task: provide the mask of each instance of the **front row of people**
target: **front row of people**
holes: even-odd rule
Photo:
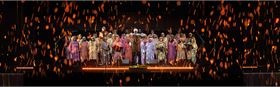
[[[142,33],[142,34],[133,33],[129,34],[124,34],[120,36],[115,34],[107,33],[99,33],[99,37],[95,34],[87,38],[80,35],[71,37],[71,41],[68,40],[66,54],[67,52],[67,58],[75,62],[80,62],[84,63],[88,61],[96,61],[96,65],[115,65],[120,64],[119,62],[124,60],[128,60],[130,65],[143,64],[141,65],[148,64],[152,64],[156,63],[162,65],[168,64],[175,65],[181,63],[185,64],[187,62],[196,63],[196,57],[197,45],[195,39],[190,32],[187,38],[185,34],[178,34],[175,36],[171,34],[165,36],[163,32],[159,38],[154,34],[146,35]]]

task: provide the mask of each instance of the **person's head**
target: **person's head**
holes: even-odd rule
[[[129,34],[125,34],[125,36],[127,39],[131,37],[130,36]]]
[[[182,36],[184,38],[186,38],[186,34],[183,33]]]
[[[172,34],[172,30],[171,26],[168,30],[168,33],[171,34]]]
[[[120,38],[117,34],[116,36],[116,41],[119,41],[120,39]]]
[[[148,41],[151,42],[152,42],[153,38],[149,38]]]
[[[134,28],[133,31],[134,33],[138,33],[138,29],[136,28]]]
[[[102,32],[106,31],[106,27],[104,25],[102,28]]]
[[[163,37],[161,37],[160,36],[159,41],[163,41]]]
[[[191,37],[193,36],[192,33],[189,33],[188,36]]]
[[[159,37],[157,35],[153,35],[153,37],[151,38],[157,39]]]
[[[84,35],[82,38],[82,41],[86,41],[86,37]]]
[[[95,41],[95,39],[92,35],[90,38],[90,40]]]
[[[166,35],[162,32],[161,35],[163,37]]]
[[[76,36],[72,36],[71,40],[74,41],[76,41],[77,37]]]
[[[93,38],[96,38],[97,36],[97,34],[95,32],[93,35]]]
[[[103,33],[100,32],[99,34],[99,38],[103,38]]]
[[[154,34],[154,30],[151,30],[151,34]]]
[[[81,39],[82,37],[82,35],[80,33],[78,36],[78,39]]]
[[[108,36],[110,39],[112,37],[112,33],[109,33]]]

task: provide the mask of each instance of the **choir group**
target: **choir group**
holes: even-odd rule
[[[196,43],[195,37],[191,33],[187,34],[181,33],[174,35],[170,33],[166,35],[163,33],[158,37],[153,31],[148,35],[138,32],[138,29],[135,28],[132,33],[125,34],[119,35],[114,32],[113,33],[106,31],[105,27],[102,27],[102,31],[97,34],[90,35],[86,37],[80,34],[76,36],[75,35],[67,37],[69,40],[66,42],[67,50],[66,49],[67,58],[74,62],[79,62],[84,63],[90,61],[95,61],[95,65],[118,65],[124,63],[126,60],[128,65],[137,65],[139,64],[144,65],[149,64],[170,65],[188,65],[195,64],[196,60],[196,54],[198,47]]]

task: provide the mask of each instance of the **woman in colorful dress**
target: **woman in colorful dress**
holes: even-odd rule
[[[183,39],[179,40],[179,43],[177,45],[177,57],[176,55],[177,59],[176,57],[176,62],[180,63],[180,66],[186,58],[186,52],[185,51],[186,47],[183,41],[181,40]]]
[[[166,63],[166,49],[167,51],[166,45],[163,40],[163,37],[160,37],[160,38],[157,44],[156,43],[157,53],[158,63],[163,64],[161,63]]]
[[[169,38],[168,49],[168,61],[172,66],[174,64],[176,56],[176,43],[174,39],[175,38],[171,36],[170,40]]]
[[[119,35],[118,37],[117,35],[116,38],[113,44],[113,47],[112,47],[114,50],[113,63],[112,62],[113,65],[117,63],[118,60],[122,58],[121,49],[122,49],[121,44],[122,46],[120,39]]]
[[[88,42],[86,41],[86,37],[83,37],[81,40],[80,50],[81,58],[80,58],[82,63],[88,60],[89,56],[88,53],[89,51],[88,46]]]
[[[79,43],[77,41],[77,37],[75,36],[73,36],[71,41],[68,47],[68,48],[70,52],[70,59],[71,59],[75,62],[79,61],[80,59],[79,47]]]
[[[155,55],[156,49],[155,44],[152,37],[151,36],[148,40],[147,44],[146,45],[146,63],[151,64],[155,59]]]
[[[94,37],[91,37],[90,41],[89,42],[89,60],[94,60],[96,63],[97,59],[97,52],[98,51],[97,47],[98,49],[97,44]]]
[[[147,41],[147,37],[145,35],[141,35],[142,37],[140,44],[141,56],[141,63],[142,65],[146,64],[146,52],[147,46],[146,48]]]
[[[129,38],[130,37],[125,38],[128,40],[126,40],[125,49],[125,58],[128,59],[130,64],[132,63],[132,49],[131,45],[132,47],[132,43]]]

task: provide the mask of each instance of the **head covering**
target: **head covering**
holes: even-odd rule
[[[102,28],[102,31],[105,31],[106,27],[104,25]]]
[[[124,36],[129,37],[129,34],[127,34]]]
[[[143,33],[141,33],[141,37],[145,37],[146,35]]]
[[[134,33],[137,33],[139,31],[137,30],[139,29],[135,28],[133,29]]]
[[[103,37],[103,33],[100,32],[99,35],[99,37]]]
[[[189,36],[192,37],[192,33],[189,33]]]
[[[85,35],[84,37],[83,35],[82,40],[85,41],[86,39]]]
[[[112,37],[112,33],[110,33],[109,32],[108,37]]]
[[[163,33],[161,33],[161,36],[165,36],[165,34]]]
[[[83,36],[80,34],[79,33],[78,38],[81,38]]]
[[[92,40],[94,40],[94,37],[92,36],[89,38]]]
[[[72,36],[71,40],[73,41],[77,39],[77,37],[76,36]]]

